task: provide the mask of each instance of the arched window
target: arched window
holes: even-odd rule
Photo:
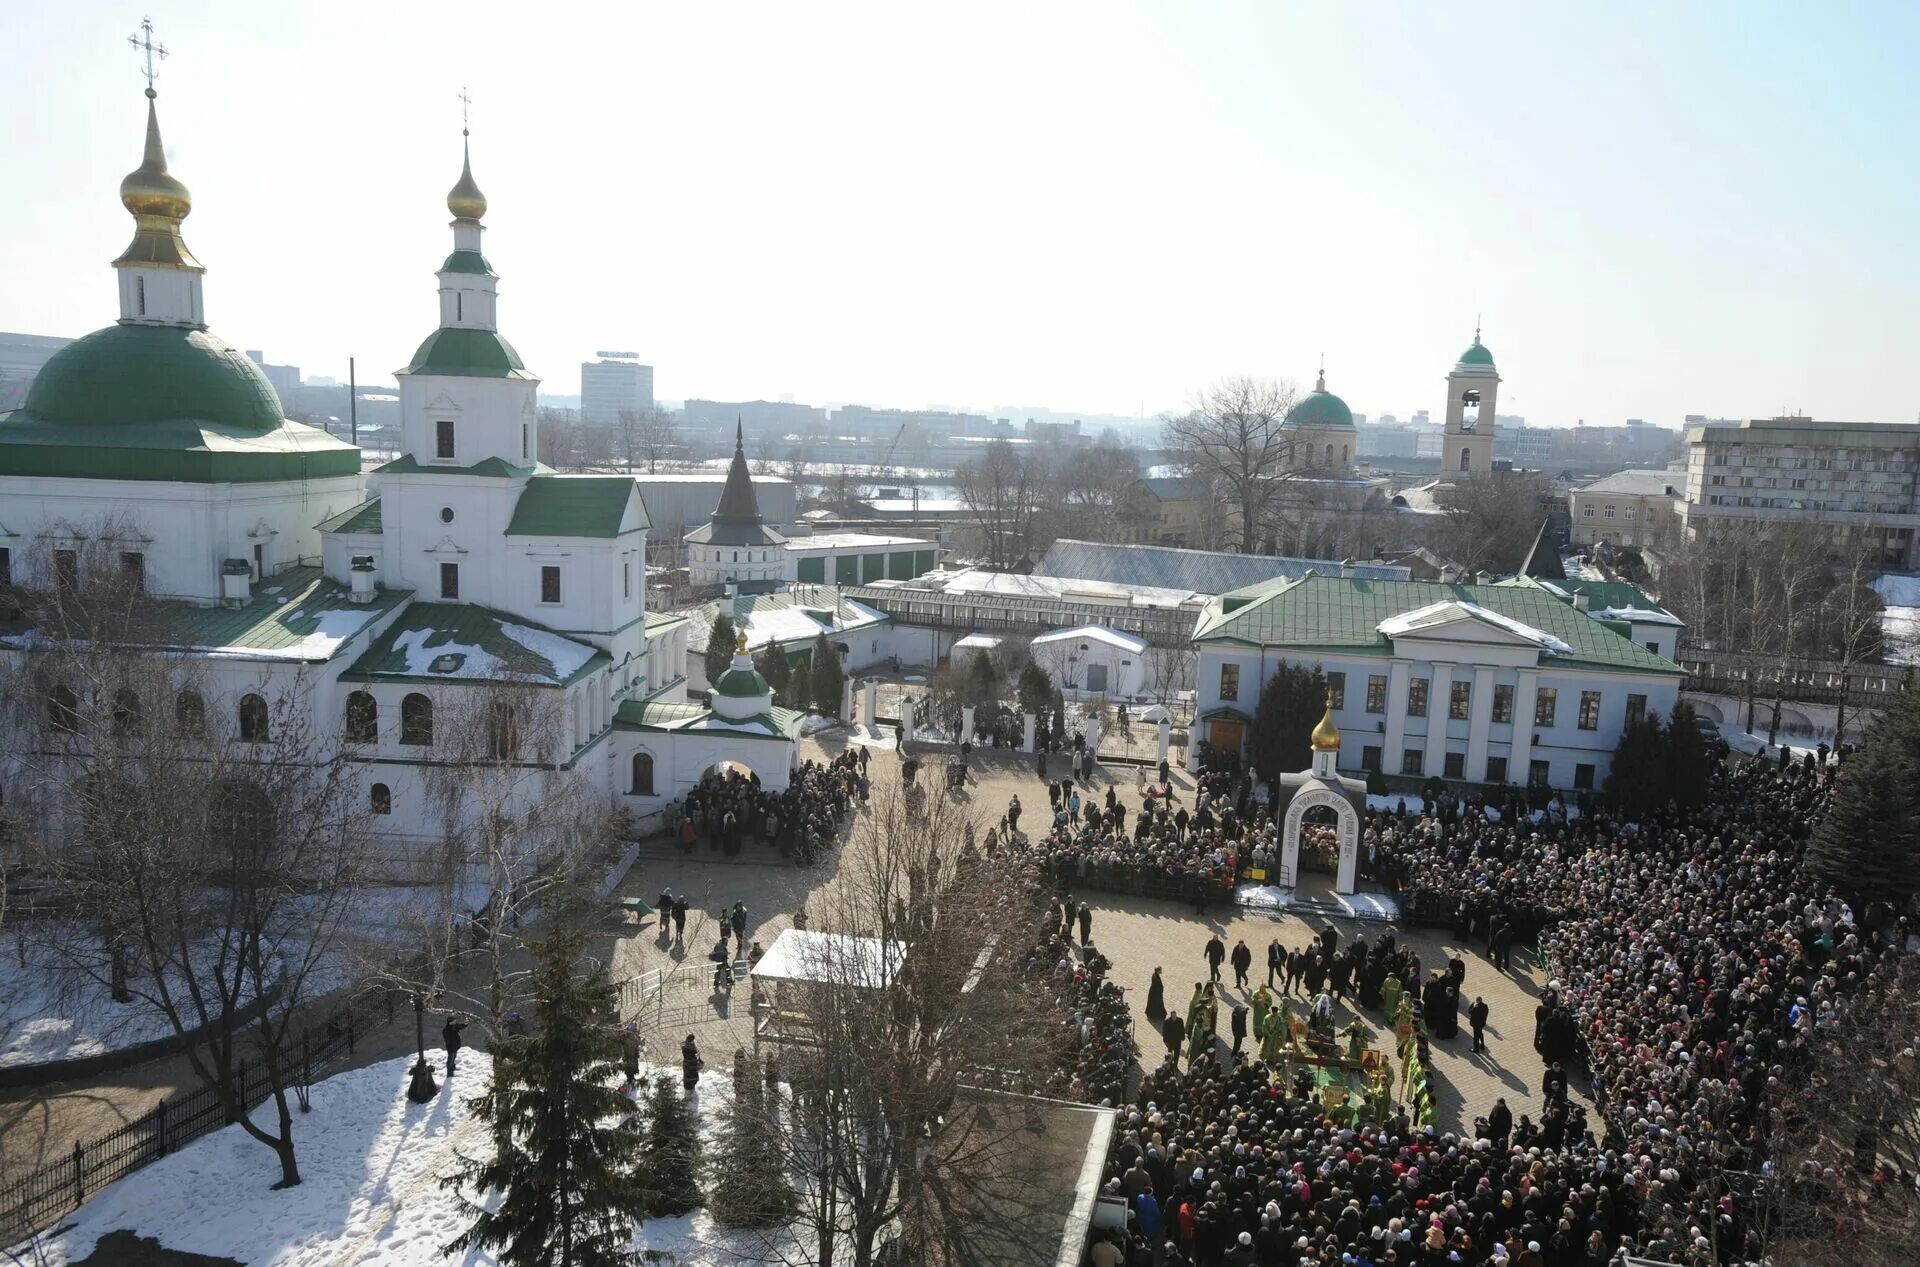
[[[1464,472],[1470,470],[1470,450],[1466,448],[1462,448],[1460,452],[1460,457],[1459,470]]]
[[[634,753],[631,762],[631,795],[650,796],[654,795],[654,760],[651,754],[643,751]]]
[[[270,738],[268,705],[262,696],[250,693],[241,698],[238,708],[239,738],[244,742],[267,742]]]
[[[423,693],[414,692],[407,695],[401,703],[401,727],[400,742],[407,745],[428,746],[433,743],[433,705],[431,699]]]
[[[122,738],[140,735],[144,730],[144,721],[141,701],[137,693],[129,688],[121,688],[114,693],[112,709],[112,722],[115,735]]]
[[[1324,458],[1326,464],[1330,466],[1333,462],[1334,446],[1330,443],[1326,443]]]
[[[1343,466],[1349,462],[1349,446],[1345,444],[1341,445],[1340,460]]]
[[[48,724],[52,730],[68,733],[75,733],[79,728],[78,699],[74,691],[63,683],[56,683],[49,691],[47,702],[48,710]]]
[[[375,783],[370,790],[370,809],[373,814],[382,816],[391,814],[392,808],[392,796],[389,786],[383,783]]]
[[[174,717],[176,730],[183,736],[199,736],[205,733],[205,707],[201,695],[192,691],[183,691],[176,698]]]
[[[378,734],[378,707],[374,697],[367,691],[357,690],[349,694],[345,705],[344,738],[347,742],[369,744],[377,742]]]
[[[489,751],[494,760],[509,761],[518,757],[520,739],[517,716],[512,704],[496,700],[490,708],[489,719]]]

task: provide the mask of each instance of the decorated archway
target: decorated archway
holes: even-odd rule
[[[1309,813],[1316,810],[1331,810],[1338,843],[1335,888],[1339,894],[1355,893],[1359,836],[1359,815],[1350,798],[1341,791],[1316,781],[1301,788],[1289,802],[1283,822],[1281,861],[1284,875],[1297,884],[1301,838]]]

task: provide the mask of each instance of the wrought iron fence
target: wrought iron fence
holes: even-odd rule
[[[231,1122],[215,1089],[203,1086],[168,1098],[147,1113],[96,1139],[75,1142],[70,1155],[41,1167],[0,1188],[0,1248],[22,1241],[78,1208],[91,1195],[137,1169]],[[287,1055],[292,1088],[304,1109],[313,1082],[354,1052],[359,1036],[392,1020],[392,999],[388,997],[383,1010],[367,1001],[341,1009],[318,1028],[308,1028]],[[271,1080],[264,1064],[241,1062],[235,1069],[234,1082],[239,1101],[250,1111],[271,1094]]]

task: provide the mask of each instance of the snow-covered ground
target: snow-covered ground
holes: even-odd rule
[[[454,1169],[456,1149],[472,1155],[488,1144],[487,1129],[467,1112],[466,1102],[483,1091],[491,1066],[485,1053],[464,1052],[454,1079],[430,1105],[414,1105],[404,1098],[412,1057],[404,1057],[330,1077],[312,1090],[312,1115],[295,1117],[295,1143],[304,1182],[293,1190],[272,1191],[279,1169],[270,1152],[236,1126],[226,1127],[112,1185],[72,1217],[71,1226],[43,1244],[46,1267],[61,1267],[89,1256],[101,1236],[121,1228],[158,1240],[165,1248],[235,1259],[252,1267],[414,1267],[443,1263],[467,1267],[495,1267],[494,1255],[478,1248],[447,1259],[439,1253],[471,1221],[457,1194],[441,1190],[438,1180]],[[701,1210],[689,1216],[648,1221],[637,1231],[634,1248],[668,1251],[680,1267],[727,1267],[745,1261],[773,1259],[760,1234],[719,1229]],[[702,1133],[711,1139],[717,1110],[731,1094],[731,1073],[711,1070],[701,1076],[695,1104]]]
[[[1719,726],[1720,735],[1734,751],[1749,756],[1763,756],[1777,761],[1783,747],[1791,753],[1791,761],[1801,761],[1810,753],[1818,760],[1818,738],[1811,742],[1790,740],[1785,744],[1769,744],[1764,736],[1747,732],[1735,724],[1724,723]],[[1829,764],[1838,759],[1829,751]]]
[[[1920,576],[1892,575],[1878,577],[1871,585],[1885,605],[1881,620],[1884,653],[1888,663],[1903,664],[1909,663],[1920,648]]]

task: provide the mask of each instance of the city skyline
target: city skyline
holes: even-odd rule
[[[170,162],[195,195],[185,235],[208,269],[208,320],[237,344],[342,379],[349,354],[381,381],[430,327],[446,188],[457,174],[461,85],[473,94],[474,172],[491,201],[487,249],[503,279],[502,327],[555,394],[576,395],[579,362],[599,346],[633,347],[656,371],[662,398],[864,400],[896,407],[1017,400],[1122,416],[1179,408],[1214,380],[1241,373],[1310,381],[1324,350],[1330,387],[1367,415],[1438,410],[1444,376],[1480,317],[1505,379],[1501,408],[1539,425],[1781,414],[1892,422],[1913,417],[1899,321],[1920,269],[1903,234],[1920,192],[1898,154],[1916,110],[1899,65],[1915,46],[1915,16],[1891,5],[1805,16],[1785,9],[1609,10],[1606,21],[1492,5],[1470,23],[1412,7],[1369,13],[1069,6],[972,10],[965,26],[922,11],[749,9],[748,23],[708,13],[581,7],[561,29],[532,28],[492,5],[462,8],[463,20],[350,5],[315,14],[197,3],[156,15],[171,55],[157,85]],[[100,270],[127,234],[116,184],[138,159],[142,82],[124,40],[139,12],[18,9],[1,59],[16,118],[9,174],[36,194],[0,205],[0,231],[14,247],[0,328],[72,336],[106,323],[114,298]]]

